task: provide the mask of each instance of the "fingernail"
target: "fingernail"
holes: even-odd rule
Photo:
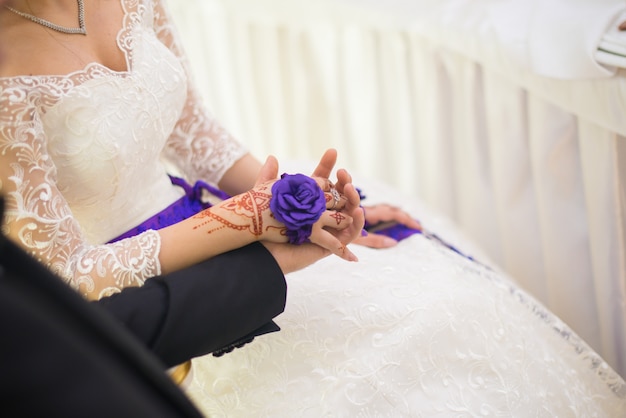
[[[361,234],[362,237],[368,236],[369,233],[366,231],[368,230],[362,229]]]

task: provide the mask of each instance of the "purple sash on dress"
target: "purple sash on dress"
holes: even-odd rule
[[[385,224],[384,222],[378,225],[367,225],[366,223],[365,229],[371,233],[383,235],[390,237],[398,241],[403,240],[415,234],[422,234],[423,236],[444,246],[456,253],[472,261],[482,265],[488,269],[492,269],[490,267],[478,261],[473,257],[462,252],[454,246],[444,240],[434,233],[424,230],[419,230],[410,228],[402,224],[396,223]]]
[[[114,242],[137,235],[147,230],[157,230],[181,221],[188,218],[205,209],[212,205],[208,202],[204,202],[202,199],[203,192],[206,191],[223,200],[230,198],[228,194],[200,180],[196,182],[194,186],[189,185],[184,179],[176,177],[170,176],[172,184],[184,188],[185,195],[160,212],[149,218],[135,227],[108,242],[110,243]]]

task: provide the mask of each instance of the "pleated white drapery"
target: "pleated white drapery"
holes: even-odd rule
[[[488,20],[493,11],[464,2],[422,2],[415,6],[422,18],[369,12],[354,1],[345,3],[268,0],[170,0],[200,88],[213,112],[261,158],[271,152],[284,160],[315,159],[325,148],[336,147],[340,153],[340,164],[363,176],[381,179],[449,216],[502,267],[574,329],[620,373],[626,376],[626,75],[619,69],[614,76],[587,80],[548,79],[531,71],[520,56],[523,47],[515,36],[504,43]]]

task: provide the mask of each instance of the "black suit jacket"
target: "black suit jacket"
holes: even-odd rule
[[[0,409],[11,416],[20,417],[60,416],[67,417],[197,417],[201,415],[164,372],[164,368],[215,350],[228,350],[251,337],[277,328],[270,320],[284,309],[286,287],[282,273],[269,253],[260,245],[254,245],[217,257],[188,271],[151,279],[142,288],[132,288],[98,302],[89,303],[6,238],[0,235]]]

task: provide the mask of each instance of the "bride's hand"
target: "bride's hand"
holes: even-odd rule
[[[320,223],[314,226],[311,242],[316,242],[323,247],[327,248],[340,257],[350,261],[357,261],[357,258],[346,246],[361,236],[365,220],[363,211],[360,205],[360,195],[352,183],[352,176],[344,169],[336,170],[337,181],[335,185],[328,179],[333,170],[336,163],[337,153],[335,149],[329,149],[322,156],[312,175],[317,180],[319,185],[325,193],[328,209],[322,217]],[[347,228],[343,226],[343,221],[352,218]],[[330,220],[330,224],[323,221]]]
[[[347,244],[359,236],[364,222],[364,216],[360,207],[360,197],[355,188],[350,184],[351,176],[343,169],[338,174],[338,183],[336,187],[328,179],[315,176],[314,179],[325,194],[327,209],[334,209],[324,211],[319,219],[313,224],[309,241],[349,261],[357,261],[356,256],[347,248]],[[255,197],[264,196],[269,203],[272,186],[277,180],[278,170],[278,163],[275,157],[269,156],[259,173],[255,186],[247,194],[252,195],[246,199],[251,202],[255,202]],[[263,226],[259,239],[271,242],[284,243],[286,239],[284,225],[275,218],[269,209],[269,204],[265,204],[264,209],[258,213],[258,224]],[[322,158],[318,167],[315,171],[314,175],[320,174],[324,175],[333,168],[335,160],[334,150],[329,150]]]
[[[311,242],[329,250],[334,254],[348,261],[358,261],[358,258],[349,250],[348,245],[360,236],[364,225],[365,220],[363,211],[360,205],[360,197],[355,187],[350,183],[345,183],[343,187],[341,206],[340,210],[326,210],[318,222],[314,223],[310,240]]]
[[[319,245],[311,243],[305,243],[301,245],[280,244],[272,242],[262,241],[262,244],[270,251],[285,274],[299,270],[331,254],[331,251]],[[340,256],[346,257],[352,254],[345,246],[354,241],[361,233],[364,223],[364,214],[362,209],[359,205],[359,195],[355,188],[351,185],[344,188],[349,198],[346,198],[346,205],[342,210],[352,214],[352,222],[349,227],[341,230],[333,229],[328,229],[325,231],[314,231],[313,240],[317,240],[318,234],[325,233],[331,233],[338,241],[340,246],[337,246],[337,241],[329,241],[328,246],[332,248],[334,246],[341,251],[336,252]],[[325,235],[319,235],[323,240]],[[322,225],[321,223],[315,227]]]
[[[387,204],[380,204],[372,206],[365,206],[365,216],[366,222],[370,225],[375,225],[382,222],[393,222],[401,224],[413,229],[422,230],[422,225],[409,214],[397,207]],[[396,245],[397,241],[392,238],[373,233],[357,238],[353,243],[373,248],[388,248]]]

